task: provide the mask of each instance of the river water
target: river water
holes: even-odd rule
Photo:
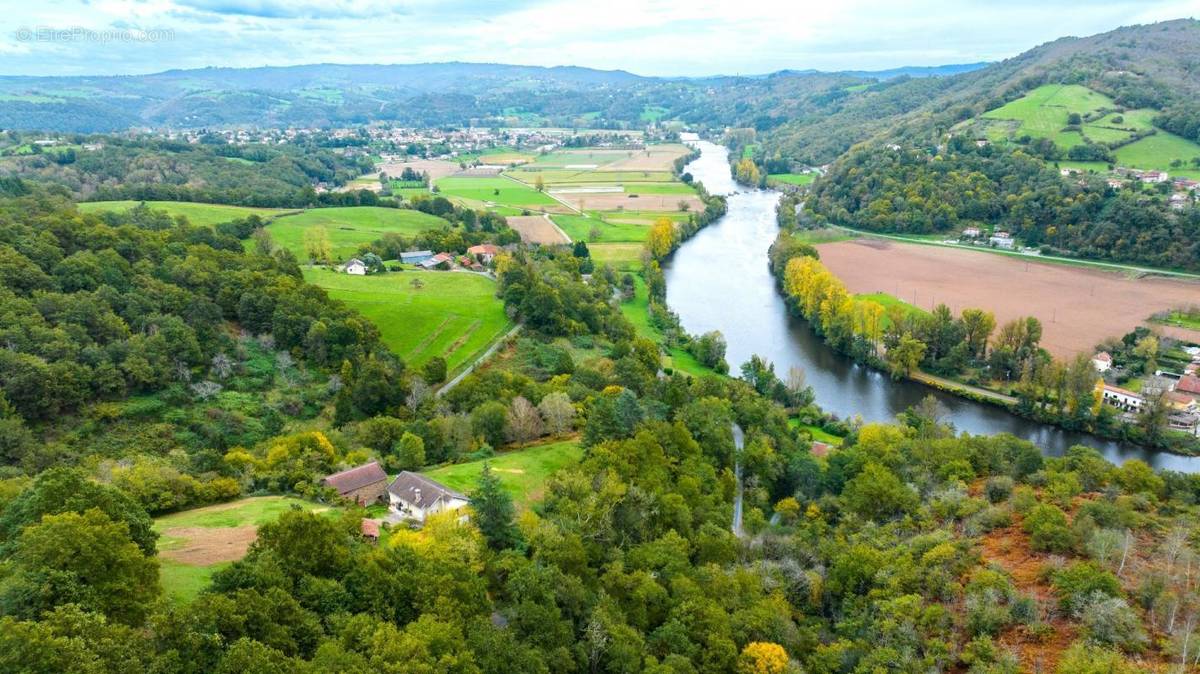
[[[767,252],[778,231],[774,210],[780,195],[772,190],[747,190],[733,182],[725,147],[702,141],[698,145],[703,154],[685,168],[712,193],[728,195],[728,214],[684,243],[665,266],[668,305],[678,314],[685,329],[692,335],[719,329],[728,342],[727,359],[734,374],[754,353],[771,361],[782,378],[793,365],[802,367],[821,407],[843,418],[859,416],[866,422],[893,421],[897,415],[931,393],[944,404],[956,429],[974,434],[1009,433],[1036,443],[1047,455],[1059,455],[1076,443],[1095,447],[1114,463],[1137,457],[1154,467],[1189,472],[1200,472],[1200,458],[1179,456],[1067,431],[1012,415],[1000,408],[952,396],[912,381],[893,382],[888,375],[856,364],[828,348],[802,320],[791,316],[768,268]]]

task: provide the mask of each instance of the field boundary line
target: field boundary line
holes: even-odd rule
[[[523,325],[519,323],[510,330],[493,341],[484,353],[471,363],[448,382],[438,389],[435,395],[440,397],[452,389],[494,354],[499,348],[504,343],[517,334],[522,330]]]

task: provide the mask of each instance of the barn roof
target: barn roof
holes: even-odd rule
[[[1182,377],[1179,381],[1175,390],[1185,393],[1191,394],[1200,395],[1200,377],[1189,374]]]
[[[321,481],[326,485],[335,489],[343,495],[372,484],[387,480],[387,475],[377,461],[366,464],[327,476]]]

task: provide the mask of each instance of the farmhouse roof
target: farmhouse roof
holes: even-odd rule
[[[327,486],[334,488],[342,495],[382,481],[386,481],[387,476],[377,461],[366,464],[327,476],[321,481]]]
[[[1193,374],[1187,374],[1181,378],[1176,386],[1175,390],[1179,392],[1196,395],[1200,395],[1200,378]]]
[[[444,499],[455,499],[467,500],[466,496],[417,473],[405,471],[399,474],[387,488],[388,492],[403,501],[416,507],[427,508]]]
[[[1103,362],[1112,362],[1112,356],[1108,353],[1103,351],[1096,354],[1093,358],[1093,360]]]
[[[467,253],[473,255],[495,255],[500,252],[500,248],[493,244],[481,244],[472,246],[467,249]]]
[[[380,535],[380,522],[377,520],[365,518],[361,520],[361,532],[363,536],[374,539],[378,539]]]

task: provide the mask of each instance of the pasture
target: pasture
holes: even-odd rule
[[[618,222],[600,217],[596,215],[556,215],[552,216],[553,221],[573,240],[594,243],[630,242],[639,243],[645,240],[648,230],[648,224],[641,224]]]
[[[1146,137],[1117,149],[1114,153],[1120,165],[1143,169],[1156,169],[1167,170],[1173,176],[1182,174],[1179,170],[1170,168],[1171,161],[1178,159],[1186,166],[1191,166],[1191,160],[1200,156],[1200,145],[1181,137],[1159,129],[1156,134]],[[1183,174],[1191,173],[1184,170]]]
[[[167,515],[154,519],[154,530],[160,534],[157,545],[159,553],[161,583],[168,597],[177,602],[189,601],[208,585],[213,573],[244,556],[256,537],[257,528],[293,507],[300,507],[314,512],[328,510],[325,506],[294,498],[277,496],[247,498]]]
[[[428,173],[433,180],[451,175],[461,170],[458,163],[449,161],[433,159],[412,159],[405,161],[393,161],[381,162],[376,165],[379,170],[392,178],[399,178],[407,167],[419,173]]]
[[[508,452],[500,453],[488,459],[444,466],[422,472],[427,477],[467,495],[477,487],[485,460],[488,464],[519,508],[526,508],[543,496],[545,482],[558,470],[576,463],[582,458],[583,452],[578,443],[572,440],[546,443]]]
[[[267,230],[276,246],[288,249],[301,261],[307,260],[304,244],[304,232],[310,228],[325,227],[331,246],[335,260],[344,260],[356,254],[360,245],[378,240],[385,234],[392,233],[410,236],[426,230],[449,226],[444,219],[415,210],[364,206],[310,209],[297,214],[277,218],[268,225]]]
[[[487,204],[495,204],[520,209],[543,210],[550,208],[562,208],[561,204],[550,196],[518,181],[502,177],[476,177],[455,176],[438,179],[435,183],[441,194]]]
[[[323,288],[334,298],[340,300],[372,321],[379,328],[383,343],[412,366],[418,367],[436,355],[446,359],[449,372],[453,373],[472,362],[511,327],[502,302],[496,296],[496,283],[483,275],[460,272],[436,272],[410,271],[362,276],[353,276],[321,268],[304,270],[305,280]]]
[[[150,209],[164,211],[172,216],[184,216],[193,225],[209,226],[241,219],[255,214],[264,219],[270,219],[283,214],[298,212],[293,210],[270,208],[258,208],[219,204],[173,201],[148,201],[122,200],[112,201],[80,202],[77,208],[84,213],[95,213],[107,211],[124,212],[144,202]]]
[[[791,185],[800,186],[811,184],[816,176],[814,173],[802,174],[784,173],[782,174],[768,174],[768,180]]]
[[[818,245],[822,263],[855,294],[885,293],[926,311],[943,302],[957,315],[965,308],[980,308],[994,312],[999,326],[1012,319],[1032,315],[1042,322],[1044,334],[1041,345],[1057,357],[1068,358],[1080,352],[1089,353],[1105,337],[1120,337],[1145,322],[1152,314],[1193,303],[1200,294],[1200,284],[1181,280],[1148,277],[1134,280],[1123,274],[1084,267],[1040,262],[992,253],[865,238]]]

